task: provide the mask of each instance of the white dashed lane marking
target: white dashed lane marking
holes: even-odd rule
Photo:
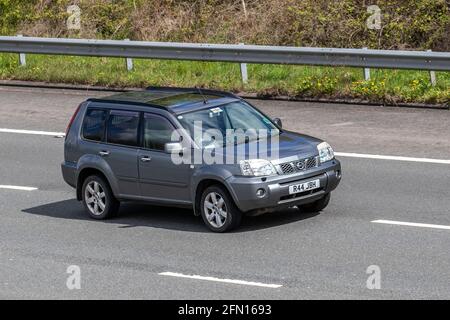
[[[341,152],[335,152],[336,157],[337,156],[345,157],[362,158],[366,159],[387,160],[397,161],[418,162],[428,163],[443,164],[450,164],[450,160],[442,159],[420,158],[397,156],[376,155],[370,154],[349,153]]]
[[[413,227],[430,228],[439,229],[450,230],[450,226],[444,225],[428,224],[420,223],[404,222],[400,221],[384,220],[375,220],[371,223],[376,223],[393,225],[406,226]]]
[[[179,273],[169,272],[161,272],[163,273],[159,273],[159,275],[166,276],[182,278],[185,278],[197,280],[209,281],[227,283],[241,285],[256,286],[260,287],[275,288],[279,288],[283,286],[279,284],[268,284],[257,282],[246,281],[242,280],[226,279],[222,279],[214,277],[195,275],[187,275]]]
[[[26,130],[12,129],[0,128],[0,132],[3,133],[11,133],[24,134],[37,135],[56,136],[60,137],[65,136],[65,133],[61,132],[54,132],[44,131]]]
[[[33,187],[20,186],[6,185],[0,185],[0,189],[21,190],[19,191],[33,191],[38,189],[39,188]]]

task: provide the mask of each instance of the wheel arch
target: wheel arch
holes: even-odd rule
[[[202,195],[204,190],[213,185],[217,185],[223,187],[231,196],[232,200],[236,203],[235,197],[227,185],[226,182],[218,178],[214,177],[209,177],[199,181],[196,185],[195,189],[193,206],[194,208],[194,213],[197,217],[201,214],[200,207],[200,203]]]
[[[92,175],[97,175],[101,177],[107,181],[111,188],[112,188],[111,182],[103,171],[97,168],[91,167],[87,167],[82,169],[79,173],[77,178],[76,191],[76,196],[78,201],[82,201],[82,187],[84,182],[86,178]]]

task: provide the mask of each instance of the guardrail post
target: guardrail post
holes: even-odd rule
[[[131,58],[126,58],[126,63],[127,71],[132,71],[134,67],[133,64],[133,59]],[[124,41],[130,41],[130,39],[124,39]]]
[[[435,71],[430,71],[429,73],[430,77],[430,81],[432,86],[436,86],[436,75]],[[431,52],[433,50],[429,49],[431,50],[427,50],[427,52]]]
[[[364,68],[364,77],[365,81],[371,80],[370,79],[370,68]],[[365,47],[361,49],[366,50],[369,48]]]
[[[19,62],[20,66],[26,66],[26,57],[25,53],[19,53]],[[16,36],[18,37],[22,37],[24,36],[20,34],[18,35]]]
[[[240,63],[241,78],[243,83],[246,84],[248,83],[248,77],[247,64],[245,63]],[[244,43],[240,43],[240,45],[244,45]]]

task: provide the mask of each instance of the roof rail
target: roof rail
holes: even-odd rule
[[[159,91],[179,93],[199,93],[200,89],[202,94],[207,94],[219,96],[224,97],[228,97],[232,98],[241,99],[241,98],[234,94],[229,92],[216,90],[207,89],[199,88],[190,88],[170,87],[166,87],[150,86],[145,89],[148,91]]]
[[[108,97],[104,97],[106,98],[88,98],[86,101],[102,103],[119,104],[128,105],[141,106],[148,107],[152,107],[160,109],[167,110],[168,108],[155,104],[134,101],[124,100],[120,100],[108,99]]]

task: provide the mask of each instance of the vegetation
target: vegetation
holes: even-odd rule
[[[0,34],[5,35],[22,34],[26,36],[92,38],[221,43],[238,43],[305,46],[419,50],[450,51],[450,2],[445,0],[376,0],[369,2],[362,0],[115,0],[0,0]],[[363,81],[362,69],[264,65],[249,65],[249,83],[245,85],[241,82],[238,64],[165,61],[157,60],[135,60],[135,70],[127,73],[123,59],[104,58],[58,57],[27,55],[27,67],[19,67],[16,54],[0,54],[0,78],[91,84],[113,86],[180,85],[212,87],[236,91],[256,92],[261,95],[283,95],[307,97],[346,98],[357,98],[388,103],[407,102],[443,103],[450,101],[450,72],[437,72],[437,86],[431,86],[428,72],[388,70],[372,70],[371,81]],[[366,11],[368,4],[377,4],[381,10],[381,30],[370,30],[365,23],[370,14]],[[66,23],[68,18],[67,7],[74,4],[81,8],[81,30],[68,30]]]
[[[4,53],[0,58],[0,78],[81,84],[100,85],[115,87],[144,87],[150,85],[197,86],[237,91],[255,92],[262,96],[288,95],[292,97],[357,98],[377,102],[393,104],[403,102],[444,103],[450,99],[450,72],[437,72],[438,83],[436,87],[431,86],[428,71],[371,70],[371,81],[364,81],[362,68],[338,68],[266,65],[248,65],[249,83],[245,85],[241,83],[239,65],[230,63],[194,62],[151,60],[134,59],[134,70],[130,72],[126,70],[125,59],[111,58],[99,58],[27,55],[27,66],[19,67],[17,55]]]

